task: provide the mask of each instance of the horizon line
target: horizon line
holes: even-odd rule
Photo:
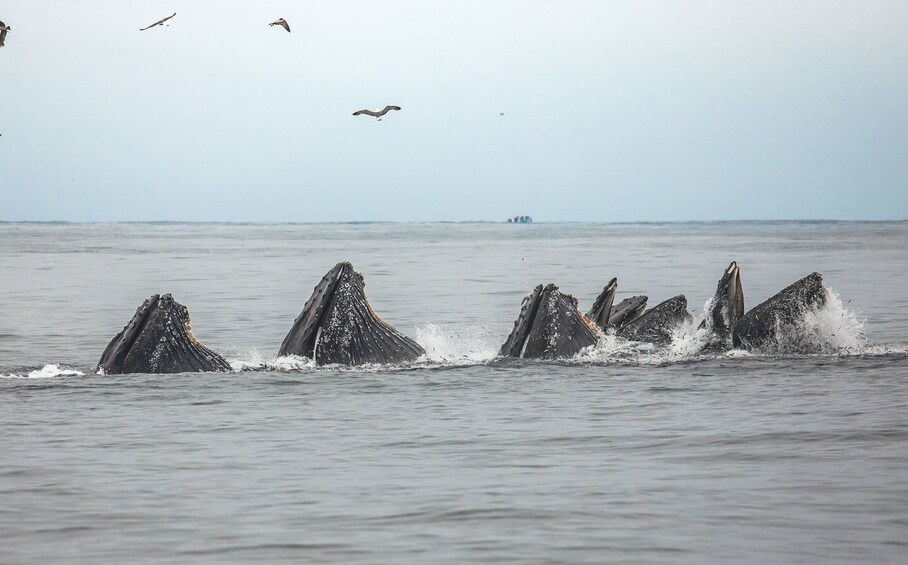
[[[908,218],[901,219],[862,219],[856,220],[834,219],[745,219],[723,220],[639,220],[617,221],[583,220],[534,220],[529,223],[511,223],[506,220],[348,220],[326,221],[272,221],[220,220],[0,220],[0,224],[48,224],[61,225],[126,224],[171,224],[175,225],[186,224],[235,225],[355,225],[388,224],[510,224],[527,227],[536,224],[576,224],[621,225],[702,224],[724,224],[815,223],[841,223],[845,224],[868,223],[899,223],[908,222]]]

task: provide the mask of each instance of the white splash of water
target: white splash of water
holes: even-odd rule
[[[0,378],[51,378],[63,376],[84,376],[84,372],[74,369],[63,367],[55,363],[45,365],[40,369],[33,370],[25,374],[0,374]]]
[[[631,341],[614,335],[610,332],[603,335],[597,343],[580,351],[573,359],[581,363],[605,363],[628,364],[650,364],[657,363],[659,354],[657,346],[650,343]]]
[[[485,362],[495,358],[498,354],[500,345],[497,341],[497,336],[493,336],[486,331],[481,330],[464,335],[444,330],[436,324],[428,324],[416,330],[416,341],[425,349],[426,353],[420,360],[431,363],[454,364],[476,364]]]
[[[240,353],[235,352],[226,360],[234,372],[248,370],[265,369],[265,360],[256,348],[252,348],[248,350]]]
[[[838,294],[826,286],[826,297],[825,304],[817,308],[807,309],[799,323],[780,336],[780,340],[790,339],[799,346],[796,352],[856,354],[865,352],[869,344],[864,332],[866,320],[859,317],[859,312],[846,310]]]
[[[307,370],[314,370],[316,367],[315,361],[306,357],[291,355],[278,357],[272,360],[264,362],[263,368],[272,371],[285,372]]]
[[[700,355],[713,338],[712,329],[712,324],[708,322],[700,328],[701,318],[684,322],[672,331],[671,342],[667,347],[667,360],[673,360],[694,357]],[[704,314],[708,320],[710,316]]]
[[[798,323],[780,328],[775,346],[763,350],[757,354],[834,354],[841,355],[897,353],[901,349],[891,346],[877,346],[869,343],[864,334],[865,321],[856,312],[847,310],[837,294],[827,287],[825,305],[805,311]],[[752,357],[755,353],[739,349],[712,348],[715,340],[710,313],[713,299],[709,298],[697,317],[678,326],[672,333],[671,342],[665,346],[629,341],[608,333],[595,345],[581,351],[573,360],[582,363],[628,363],[645,365],[677,362],[689,359],[725,357],[730,358]]]
[[[858,354],[867,352],[869,344],[864,334],[865,321],[856,312],[847,310],[837,294],[827,287],[825,304],[805,310],[797,323],[779,327],[774,346],[760,352],[771,354],[785,353],[802,354]],[[671,344],[667,348],[665,361],[702,356],[714,341],[710,314],[713,298],[705,303],[699,318],[681,325],[673,332]],[[715,355],[730,357],[753,356],[752,352],[732,349],[721,353],[715,350]],[[700,328],[701,320],[705,323]]]

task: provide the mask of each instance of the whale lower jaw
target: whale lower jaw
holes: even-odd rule
[[[280,356],[294,355],[313,359],[317,365],[337,364],[346,365],[381,364],[394,364],[411,362],[425,354],[425,350],[413,340],[401,334],[377,315],[371,307],[364,292],[364,279],[349,262],[341,262],[328,271],[316,287],[282,343],[279,352]]]

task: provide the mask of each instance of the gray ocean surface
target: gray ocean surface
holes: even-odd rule
[[[733,222],[672,224],[169,224],[0,224],[0,563],[288,562],[457,563],[467,562],[774,563],[905,563],[908,555],[908,222]],[[555,282],[586,310],[611,277],[619,277],[620,298],[647,293],[651,305],[683,292],[696,319],[732,259],[740,265],[748,310],[802,276],[818,270],[838,298],[808,327],[836,349],[825,355],[699,354],[692,331],[665,349],[632,349],[612,341],[570,360],[543,362],[498,359],[495,354],[510,330],[524,296],[538,283]],[[345,259],[365,275],[367,294],[376,313],[427,348],[427,357],[405,368],[316,369],[301,360],[275,358],[281,341],[322,274]],[[225,356],[237,370],[226,374],[100,376],[93,371],[103,349],[150,294],[167,292],[190,309],[194,337]]]

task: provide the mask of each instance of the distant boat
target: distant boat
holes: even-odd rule
[[[521,216],[516,216],[512,218],[508,218],[507,223],[532,223],[532,217],[527,215],[519,215]]]

